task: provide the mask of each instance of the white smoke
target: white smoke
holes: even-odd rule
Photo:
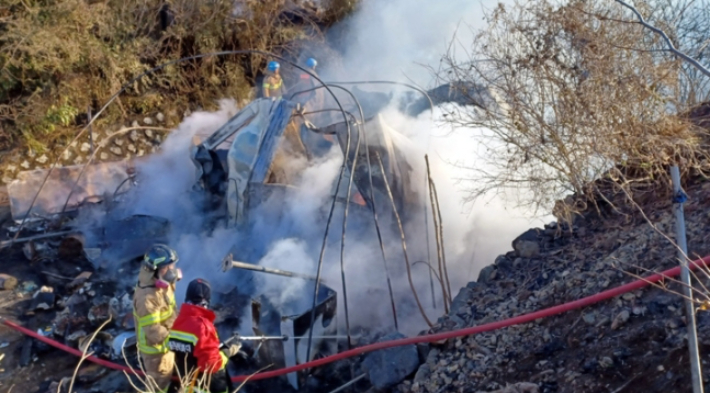
[[[315,275],[334,184],[342,163],[342,153],[335,146],[324,159],[309,163],[296,181],[294,191],[287,200],[264,205],[255,212],[257,217],[275,214],[279,217],[257,221],[249,235],[226,229],[203,230],[205,216],[186,195],[197,179],[194,165],[189,158],[190,141],[195,134],[206,135],[218,129],[236,112],[233,102],[224,101],[219,112],[195,113],[188,117],[163,145],[161,153],[153,157],[138,170],[144,175],[133,206],[136,212],[159,215],[170,219],[175,229],[170,242],[179,252],[186,282],[201,275],[226,290],[231,285],[243,285],[242,271],[220,272],[219,261],[237,244],[262,250],[259,260],[247,261],[268,267]],[[467,205],[463,204],[466,185],[457,181],[471,177],[466,167],[480,167],[484,161],[477,158],[478,148],[474,130],[452,130],[442,124],[441,110],[427,111],[415,118],[407,117],[391,107],[381,113],[386,123],[412,140],[418,148],[409,159],[422,164],[425,152],[429,156],[440,202],[449,274],[453,296],[469,281],[475,280],[480,269],[494,261],[496,255],[507,252],[514,237],[542,221],[534,220],[529,212],[507,206],[503,199],[489,197]],[[368,80],[385,79],[416,83],[431,89],[431,74],[422,64],[435,69],[454,34],[464,43],[482,24],[482,5],[468,1],[431,2],[422,0],[394,0],[384,3],[366,0],[358,13],[345,23],[348,47],[343,49],[346,69],[323,70],[326,79]],[[364,230],[365,235],[347,234],[344,261],[351,326],[392,327],[392,315],[382,254],[369,213],[362,216],[352,212],[347,231]],[[414,303],[407,276],[399,236],[383,230],[388,269],[391,276],[400,330],[406,334],[416,334],[426,326]],[[312,287],[308,281],[255,273],[253,282],[246,284],[254,296],[268,293],[274,303],[283,304],[298,299],[312,302]],[[322,272],[326,283],[338,293],[339,325],[342,331],[344,310],[340,264],[340,251],[343,205],[338,203],[330,229]],[[429,271],[425,264],[419,263],[411,267],[414,285],[429,318],[435,321],[443,312],[439,285],[435,285],[436,310],[432,304]],[[410,264],[427,259],[437,264],[433,230],[429,228],[429,256],[426,252],[427,238],[423,223],[406,227]],[[484,5],[491,9],[497,2],[485,0]],[[179,300],[186,284],[180,284]],[[428,220],[432,225],[430,209]]]
[[[284,270],[307,275],[312,275],[316,267],[316,262],[308,251],[305,242],[299,239],[290,238],[277,241],[273,246],[267,255],[262,258],[259,264],[271,268]],[[306,287],[306,280],[264,274],[257,276],[256,280],[258,289],[273,296],[271,300],[275,304],[284,304],[288,303],[294,299],[309,298],[304,295]]]

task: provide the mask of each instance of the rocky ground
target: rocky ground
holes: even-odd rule
[[[578,310],[524,324],[428,346],[410,346],[364,356],[362,364],[354,366],[369,376],[355,385],[357,390],[433,393],[456,392],[633,392],[690,391],[683,299],[678,294],[650,287]],[[670,198],[650,196],[641,206],[653,226],[635,208],[601,209],[603,219],[593,210],[576,220],[571,228],[553,223],[541,229],[531,229],[513,241],[513,249],[482,270],[478,279],[460,290],[454,300],[449,314],[441,318],[430,332],[441,332],[498,321],[582,298],[631,281],[651,270],[663,270],[677,265],[676,250],[665,236],[673,237],[675,223]],[[110,338],[132,328],[127,288],[74,253],[70,242],[55,242],[56,253],[40,253],[42,258],[32,257],[38,251],[19,245],[3,250],[0,260],[0,314],[76,348],[82,345],[90,333],[111,316],[105,335],[94,342],[91,351],[111,359]],[[58,385],[69,383],[78,358],[40,344],[0,325],[0,392],[57,392]],[[686,187],[689,199],[685,206],[690,256],[710,255],[710,235],[705,232],[709,220],[710,182],[696,182]],[[81,366],[73,392],[131,391],[122,374],[93,365]],[[710,381],[710,313],[699,311],[697,317],[705,382]],[[0,220],[4,230],[12,230],[7,206],[0,206]],[[669,291],[680,291],[678,286],[669,282]],[[387,365],[393,358],[400,359],[394,368]]]
[[[691,390],[684,305],[681,296],[657,288],[647,287],[598,304],[534,322],[449,341],[439,346],[431,346],[424,362],[413,377],[396,387],[399,391],[432,393],[494,391],[508,392],[679,392]],[[571,230],[553,224],[526,232],[513,242],[514,250],[498,257],[494,264],[483,269],[477,281],[463,287],[453,301],[450,313],[439,320],[432,332],[443,332],[502,320],[582,298],[632,281],[634,274],[647,275],[649,270],[664,270],[677,265],[676,250],[662,233],[674,238],[675,224],[670,198],[656,199],[652,197],[642,207],[655,229],[637,211],[615,212],[606,208],[604,221],[593,212],[577,220]],[[707,232],[710,183],[704,182],[688,186],[689,201],[685,206],[690,256],[710,255],[710,236]],[[710,313],[699,311],[697,315],[705,388],[710,388]],[[669,291],[681,291],[680,286],[670,283]]]

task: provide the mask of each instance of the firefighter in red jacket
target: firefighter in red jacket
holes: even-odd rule
[[[186,381],[190,387],[186,393],[204,393],[208,387],[210,393],[216,393],[229,392],[231,387],[226,370],[226,366],[229,358],[236,355],[239,351],[241,344],[233,344],[219,350],[221,345],[214,325],[215,313],[209,309],[211,294],[211,287],[206,280],[198,278],[190,282],[187,289],[185,300],[173,325],[170,334],[168,344],[170,348],[175,354],[175,364],[181,377],[190,376]]]

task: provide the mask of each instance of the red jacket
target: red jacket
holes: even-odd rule
[[[226,366],[228,359],[219,349],[220,343],[214,324],[215,314],[211,310],[195,305],[184,303],[181,307],[178,316],[173,325],[170,334],[168,343],[170,348],[176,355],[176,365],[181,369],[185,363],[189,370],[180,370],[183,374],[196,367],[205,372],[215,373]]]

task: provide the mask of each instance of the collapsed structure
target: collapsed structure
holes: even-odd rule
[[[306,101],[292,97],[255,99],[211,135],[196,135],[189,153],[195,168],[193,193],[200,196],[194,199],[213,223],[208,228],[225,227],[237,234],[248,234],[255,220],[278,220],[279,203],[298,191],[296,182],[302,170],[328,153],[334,145],[341,151],[344,161],[343,176],[332,183],[330,195],[340,204],[348,204],[352,214],[366,220],[378,213],[385,223],[392,224],[397,214],[403,222],[422,214],[422,183],[415,182],[414,163],[407,161],[414,144],[404,136],[386,125],[378,113],[392,98],[355,89],[347,111],[338,111],[320,88]],[[167,241],[172,223],[162,217],[134,214],[121,216],[123,199],[141,179],[140,160],[55,169],[42,189],[47,173],[41,170],[25,173],[8,187],[13,217],[17,222],[44,222],[48,219],[63,231],[28,237],[29,243],[53,236],[69,236],[81,245],[85,257],[99,267],[112,263],[123,263],[141,256],[151,243]],[[319,283],[314,315],[309,301],[275,306],[264,293],[250,293],[249,317],[239,323],[250,323],[255,336],[285,337],[285,340],[267,340],[258,345],[255,356],[256,365],[271,365],[284,368],[337,352],[337,295],[334,289]],[[101,227],[81,225],[80,217],[90,214],[92,210],[99,210],[106,214]],[[132,335],[124,332],[115,336],[113,351],[124,350]],[[236,259],[256,262],[263,255],[244,253],[244,249],[233,249]],[[305,382],[305,372],[287,376],[288,384],[297,389]],[[264,217],[262,206],[268,202],[269,217]],[[279,239],[261,239],[267,245]],[[352,179],[352,189],[349,196],[347,186]],[[421,107],[421,102],[415,102],[410,107]],[[305,339],[310,333],[314,339]]]

